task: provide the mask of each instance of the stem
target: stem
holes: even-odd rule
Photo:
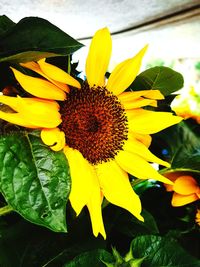
[[[71,65],[70,56],[68,56],[68,64],[67,68],[68,70],[68,74],[72,73],[71,72]]]
[[[146,181],[143,179],[137,179],[133,181],[131,181],[132,188],[133,187],[137,185],[140,184],[140,183]]]
[[[6,215],[7,214],[11,212],[12,210],[13,212],[12,206],[11,208],[8,204],[7,206],[1,207],[0,210],[0,216]]]

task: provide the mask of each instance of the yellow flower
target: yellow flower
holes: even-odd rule
[[[168,173],[164,175],[175,183],[172,185],[165,185],[167,191],[169,192],[174,191],[172,198],[172,203],[171,201],[172,206],[176,207],[185,205],[200,199],[200,188],[196,180],[190,175],[180,172],[176,172],[172,173]]]
[[[172,182],[160,174],[153,168],[149,162],[154,162],[169,167],[168,163],[158,158],[148,150],[151,140],[150,135],[177,123],[182,119],[167,112],[154,112],[141,108],[148,105],[156,106],[157,100],[165,98],[158,90],[148,90],[132,92],[124,92],[131,84],[135,78],[140,68],[141,62],[147,48],[146,46],[135,56],[120,63],[112,72],[106,84],[105,75],[110,60],[112,45],[111,37],[108,29],[104,28],[96,32],[92,40],[86,63],[86,71],[87,81],[80,85],[77,81],[62,70],[41,60],[37,63],[31,62],[22,65],[37,72],[48,80],[31,77],[13,69],[16,78],[23,88],[35,97],[27,98],[0,96],[0,102],[10,106],[17,112],[11,114],[0,112],[0,118],[19,125],[32,128],[42,128],[41,135],[42,141],[56,151],[63,149],[69,163],[72,181],[72,186],[70,196],[70,203],[78,216],[85,205],[89,211],[94,235],[96,236],[100,233],[105,239],[106,235],[102,217],[101,205],[104,196],[110,202],[127,210],[140,220],[144,220],[141,214],[141,203],[139,197],[133,190],[129,181],[128,173],[141,179],[151,178],[166,183]],[[71,86],[70,91],[63,87],[66,83]],[[60,112],[58,105],[54,100],[60,100]]]
[[[189,90],[185,91],[184,91],[174,99],[171,105],[173,111],[179,116],[183,117],[184,119],[188,119],[190,118],[196,120],[197,123],[200,123],[199,101],[199,95],[198,93],[192,85]]]

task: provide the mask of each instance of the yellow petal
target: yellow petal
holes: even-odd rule
[[[112,42],[110,34],[108,29],[107,28],[103,28],[103,29],[98,30],[95,34],[92,40],[86,62],[86,74],[87,80],[91,88],[95,85],[98,86],[104,86],[105,82],[105,74],[107,70],[110,59],[112,47]]]
[[[146,90],[147,93],[145,95],[146,98],[160,100],[164,99],[164,95],[158,90]]]
[[[116,67],[112,72],[108,80],[108,81],[106,88],[115,94],[115,95],[119,95],[120,94],[129,87],[134,80],[140,69],[142,61],[142,59],[147,49],[146,45],[142,50],[140,50],[138,54],[132,58],[124,61],[118,65]]]
[[[149,147],[151,143],[152,139],[152,137],[151,136],[146,134],[147,135],[143,134],[135,133],[129,130],[128,135],[128,139],[136,139],[141,142],[147,147]]]
[[[51,149],[55,151],[58,151],[64,148],[65,144],[65,135],[63,131],[62,131],[58,128],[55,128],[51,129],[43,129],[41,132],[41,138],[44,143],[49,146],[50,146]]]
[[[168,179],[163,176],[156,171],[146,160],[139,156],[135,154],[125,151],[120,151],[115,158],[115,159],[122,169],[134,176],[141,179],[154,179],[164,183],[171,184],[173,183]]]
[[[70,196],[70,201],[73,208],[77,214],[78,215],[81,211],[84,206],[88,204],[91,199],[92,193],[93,191],[97,191],[99,188],[100,193],[100,189],[97,177],[94,169],[78,150],[70,148],[66,146],[64,149],[64,152],[67,158],[69,163],[71,176],[72,180],[72,186]]]
[[[188,175],[184,175],[177,178],[174,184],[173,190],[177,193],[183,195],[189,195],[195,193],[197,193],[199,191],[199,187],[196,181],[193,177]]]
[[[22,98],[18,96],[17,97],[13,97],[2,95],[0,95],[0,103],[2,103],[9,106],[14,110],[19,112],[20,110],[21,112],[21,108],[20,104],[22,103],[22,99],[23,99],[23,103],[25,103],[27,107],[31,109],[36,113],[40,114],[45,113],[50,111],[55,112],[59,111],[59,107],[58,103],[52,100],[48,100],[37,98]]]
[[[58,110],[59,108],[58,104],[56,102],[35,98],[30,98],[12,97],[1,95],[0,98],[0,102],[9,106],[14,110],[18,112],[18,115],[14,115],[10,116],[5,114],[4,115],[4,119],[12,123],[16,123],[11,121],[11,117],[14,119],[14,118],[18,118],[17,122],[19,122],[15,124],[23,126],[29,125],[27,127],[35,128],[36,127],[42,127],[53,128],[57,126],[61,123],[61,117]],[[21,118],[21,120],[18,119]],[[13,114],[15,113],[10,113]],[[50,114],[50,119],[49,117]]]
[[[118,164],[114,161],[110,161],[110,162],[98,164],[96,168],[97,169],[97,173],[102,191],[107,200],[113,204],[114,204],[127,210],[140,220],[144,221],[143,220],[143,218],[140,214],[141,212],[141,204],[140,200],[138,196],[134,191],[129,181],[128,174],[120,168]]]
[[[102,198],[100,193],[100,189],[97,187],[96,186],[92,192],[92,194],[90,200],[89,200],[87,205],[89,212],[91,220],[92,225],[93,235],[97,237],[99,233],[106,239],[106,235],[104,226],[103,222],[102,213],[101,202],[102,204]]]
[[[156,133],[164,129],[180,122],[182,119],[181,117],[175,116],[171,113],[167,112],[157,112],[139,109],[137,110],[130,111],[130,112],[126,111],[126,115],[127,115],[129,120],[128,123],[129,129],[134,132],[136,132],[142,134],[151,134]]]
[[[60,107],[58,103],[57,102],[53,100],[49,100],[40,98],[23,98],[23,99],[26,103],[26,104],[31,106],[35,104],[37,105],[37,109],[38,111],[39,107],[42,109],[44,108],[44,107],[50,111],[50,110],[54,112],[59,111]],[[43,111],[45,110],[41,110],[40,113],[45,112]]]
[[[29,76],[24,74],[17,70],[13,68],[11,68],[15,76],[15,77],[20,84],[24,90],[33,95],[40,98],[49,99],[59,100],[61,101],[65,100],[66,96],[65,92],[60,89],[53,84],[45,80],[38,78]]]
[[[18,96],[18,100],[19,100],[17,108],[17,110],[24,118],[28,120],[31,124],[36,125],[39,127],[50,128],[54,128],[60,124],[62,120],[61,121],[61,116],[57,109],[51,107],[55,106],[56,105],[51,105],[48,100],[46,104],[45,101],[37,101],[37,99],[25,99]]]
[[[164,99],[164,96],[157,90],[142,90],[144,91],[128,92],[124,92],[118,96],[119,99],[125,109],[128,109],[137,108],[149,105],[156,107],[157,107],[157,102],[155,99],[159,99]],[[154,100],[154,96],[155,98]]]
[[[185,205],[193,202],[199,199],[197,195],[196,194],[186,195],[181,195],[175,192],[173,194],[172,200],[171,204],[172,202],[172,206],[176,207]]]
[[[133,101],[121,101],[122,106],[123,104],[124,109],[133,109],[142,107],[150,105],[149,106],[157,107],[157,101],[155,100],[142,98],[138,98]]]
[[[30,128],[39,128],[35,125],[32,125],[29,120],[28,122],[21,114],[17,113],[6,113],[2,111],[0,111],[0,119],[4,120],[10,123],[25,127]]]
[[[159,100],[164,99],[164,97],[160,92],[159,90],[143,90],[139,91],[134,91],[128,92],[124,92],[119,95],[118,94],[118,98],[121,100],[119,101],[133,101],[141,97],[143,97],[151,99]]]
[[[80,83],[66,72],[56,66],[53,65],[46,62],[45,63],[45,59],[42,59],[38,61],[38,63],[43,73],[49,77],[49,78],[62,83],[70,85],[77,88],[81,88],[81,87]]]
[[[126,151],[130,151],[128,152],[134,153],[138,155],[148,161],[155,163],[157,163],[166,167],[170,167],[170,164],[167,162],[160,159],[150,152],[146,146],[142,143],[136,140],[130,140],[130,139],[126,141],[125,142],[123,149]]]
[[[104,238],[106,238],[101,211],[101,203],[102,199],[98,179],[95,171],[93,167],[82,155],[78,150],[75,150],[66,146],[64,149],[64,152],[67,158],[69,163],[71,176],[72,180],[72,186],[69,199],[73,208],[78,216],[84,206],[87,205],[90,214],[92,225],[94,235],[97,236],[100,232]]]
[[[21,63],[20,65],[34,71],[48,80],[52,83],[54,84],[61,89],[66,92],[69,92],[69,87],[68,85],[54,80],[49,77],[44,73],[42,71],[38,63],[32,61],[32,62]]]

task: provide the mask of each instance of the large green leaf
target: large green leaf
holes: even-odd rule
[[[70,190],[70,185],[71,185],[67,160],[65,156],[62,152],[53,152],[48,147],[43,144],[37,134],[25,133],[15,133],[5,136],[0,136],[0,189],[9,205],[26,219],[36,224],[42,225],[49,228],[54,231],[61,232],[66,232],[66,204]]]
[[[6,16],[5,15],[1,15],[3,16],[0,16],[0,35],[1,35],[11,28],[16,24]]]
[[[200,266],[200,261],[199,261],[190,255],[179,245],[175,239],[170,238],[151,235],[143,235],[145,236],[140,236],[134,239],[131,244],[132,251],[133,257],[138,258],[145,257],[143,264],[142,262],[142,267],[167,267],[171,266],[176,267],[195,267]]]
[[[71,54],[83,46],[83,45],[74,39],[54,25],[47,21],[41,18],[35,17],[28,17],[23,19],[13,26],[2,35],[0,41],[0,62],[4,61],[15,62],[23,62],[35,60],[46,57],[50,57],[58,55],[67,55]]]
[[[156,90],[160,90],[161,93],[166,96],[182,88],[184,83],[183,76],[179,73],[171,69],[171,68],[161,66],[159,67],[154,67],[146,70],[138,75],[132,84],[130,88],[133,90],[151,90],[149,89]]]

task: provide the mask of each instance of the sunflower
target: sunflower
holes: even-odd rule
[[[110,75],[106,83],[105,74],[107,70],[111,54],[112,42],[110,34],[106,27],[97,31],[92,40],[86,62],[86,72],[87,80],[81,84],[67,73],[42,59],[37,62],[29,62],[21,65],[40,74],[43,78],[32,77],[24,74],[15,69],[12,69],[17,80],[24,90],[34,97],[18,97],[0,96],[0,102],[11,107],[16,113],[5,113],[0,110],[0,118],[18,125],[31,128],[41,128],[41,137],[44,143],[56,151],[63,149],[69,163],[72,182],[72,186],[69,199],[73,208],[78,216],[85,205],[89,209],[93,232],[96,237],[99,233],[105,238],[106,236],[102,216],[101,204],[104,197],[110,202],[127,210],[139,220],[143,221],[141,214],[141,203],[137,194],[133,191],[128,174],[141,179],[147,179],[151,178],[166,183],[172,182],[157,172],[149,162],[157,163],[169,167],[168,163],[158,158],[150,152],[148,148],[151,142],[150,135],[180,122],[181,118],[173,115],[168,112],[156,112],[142,109],[146,106],[157,106],[157,100],[165,98],[158,90],[147,90],[132,92],[124,92],[131,84],[139,71],[142,59],[147,48],[146,46],[135,56],[124,61],[117,65]]]

